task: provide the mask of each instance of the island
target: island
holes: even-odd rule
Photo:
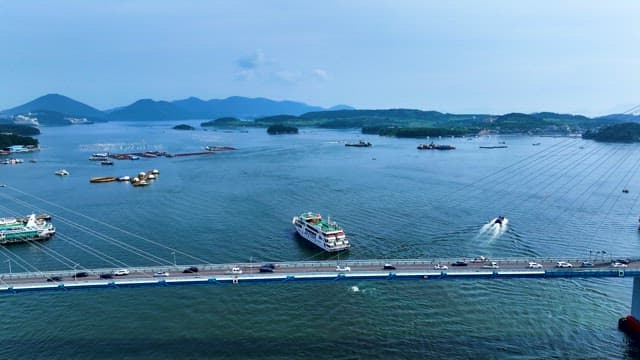
[[[581,135],[585,139],[591,139],[602,142],[623,142],[627,143],[634,142],[640,142],[640,124],[631,122],[624,123],[603,127],[597,130],[588,130]]]
[[[201,123],[200,126],[203,127],[210,127],[214,126],[223,127],[238,127],[243,126],[247,123],[239,119],[234,117],[224,117],[220,118],[217,118],[217,119]]]
[[[192,126],[185,124],[180,124],[173,127],[174,130],[194,130],[196,129]]]
[[[297,134],[298,132],[298,128],[292,126],[288,126],[280,124],[274,124],[276,125],[269,126],[267,129],[267,133],[271,135],[288,134]]]

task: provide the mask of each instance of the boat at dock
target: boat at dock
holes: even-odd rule
[[[19,218],[6,218],[0,219],[0,245],[25,242],[46,240],[55,235],[55,228],[50,221],[41,218],[39,219],[35,214],[31,214],[26,222],[21,221]]]
[[[293,218],[292,223],[295,227],[297,232],[301,237],[324,250],[324,251],[331,252],[346,250],[350,247],[350,243],[346,238],[343,228],[339,226],[336,222],[332,222],[330,219],[324,220],[319,213],[307,212]]]
[[[420,144],[417,148],[417,149],[422,150],[452,150],[456,149],[454,146],[448,145],[435,144],[432,142],[428,144]]]
[[[345,146],[352,147],[370,147],[373,145],[369,142],[360,140],[359,142],[355,143],[346,143]]]

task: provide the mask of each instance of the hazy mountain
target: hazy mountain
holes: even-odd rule
[[[79,117],[85,117],[98,118],[106,116],[102,111],[80,102],[59,94],[48,94],[24,104],[13,108],[2,111],[3,114],[12,115],[24,114],[37,111],[44,110]]]
[[[212,99],[206,101],[198,98],[192,97],[186,99],[173,101],[172,104],[176,105],[199,118],[216,118],[225,117],[248,118],[255,118],[267,116],[284,114],[293,115],[300,115],[307,112],[325,110],[323,107],[313,106],[304,103],[291,101],[276,101],[264,98],[251,98],[235,96],[224,99]]]
[[[197,118],[193,114],[181,107],[166,101],[156,101],[149,99],[143,99],[137,101],[130,105],[114,110],[107,115],[109,120],[120,121],[142,121],[165,120],[180,120]]]

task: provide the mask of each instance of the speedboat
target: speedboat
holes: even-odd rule
[[[55,172],[55,175],[61,176],[65,176],[69,175],[69,172],[65,169],[60,169]]]
[[[504,216],[499,216],[494,220],[493,224],[496,224],[501,226],[502,225],[504,220],[505,220]]]

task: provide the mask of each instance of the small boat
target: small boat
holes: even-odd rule
[[[207,151],[223,151],[236,150],[236,148],[228,146],[205,146],[204,150],[205,149]]]
[[[155,169],[153,169],[152,171],[151,169],[151,174],[157,175],[159,174],[159,170]]]
[[[120,177],[116,180],[123,182],[127,182],[131,180],[130,176],[123,176],[121,177]]]
[[[97,177],[94,177],[90,178],[90,182],[93,183],[97,183],[112,182],[117,181],[117,178],[113,176],[101,176]]]
[[[623,189],[622,192],[625,193],[629,193],[629,190],[627,189]]]
[[[141,158],[138,156],[134,155],[130,155],[129,158],[131,160],[138,160]]]
[[[454,150],[455,148],[454,146],[448,145],[444,145],[436,144],[432,143],[426,144],[420,144],[417,148],[417,149],[422,150]]]
[[[542,144],[539,142],[537,143],[533,143],[532,145],[534,146],[538,146]]]
[[[114,165],[113,161],[107,160],[103,160],[105,161],[101,161],[101,165]]]
[[[502,226],[505,220],[505,217],[503,216],[499,216],[494,220],[493,224],[495,224],[501,226]]]
[[[361,140],[357,143],[346,143],[345,146],[352,147],[371,147],[372,145],[370,142]]]
[[[105,153],[96,153],[92,154],[92,157],[101,157],[105,158],[109,156],[109,153],[107,152],[103,152]]]
[[[506,148],[509,146],[503,145],[499,145],[497,146],[479,146],[479,148],[486,149],[495,149],[502,148]]]
[[[55,172],[55,175],[62,176],[68,176],[69,174],[69,172],[65,169],[60,169]]]
[[[132,182],[132,185],[137,187],[142,186],[146,186],[150,184],[145,180],[138,180],[140,181],[136,181]]]

